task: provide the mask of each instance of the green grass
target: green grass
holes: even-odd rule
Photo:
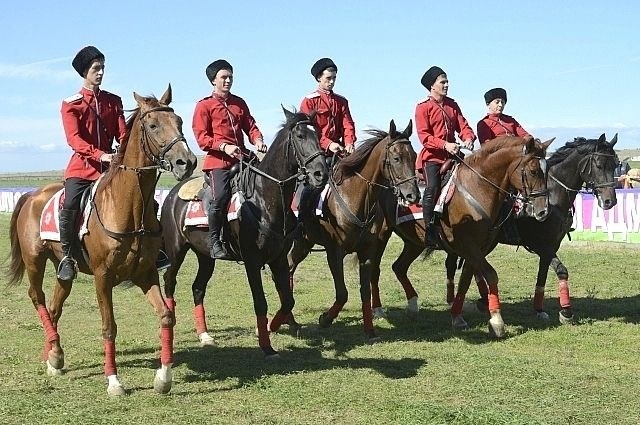
[[[548,278],[546,307],[552,318],[548,325],[536,321],[531,300],[538,258],[522,250],[501,246],[489,257],[501,276],[501,296],[508,337],[497,342],[488,336],[485,315],[466,314],[471,330],[453,333],[445,300],[443,254],[414,263],[409,273],[421,296],[421,311],[417,320],[410,320],[404,315],[405,298],[389,267],[402,248],[399,239],[393,238],[383,259],[381,288],[389,319],[374,323],[383,343],[368,345],[364,343],[356,272],[349,266],[346,273],[351,298],[331,329],[318,329],[317,318],[333,301],[333,288],[323,253],[314,253],[298,268],[295,313],[304,327],[298,336],[283,332],[271,336],[274,347],[280,351],[281,360],[267,363],[258,348],[254,332],[255,318],[243,267],[223,261],[218,265],[205,302],[211,333],[217,338],[217,347],[200,349],[194,331],[190,283],[195,273],[196,259],[190,253],[178,279],[175,343],[174,385],[170,396],[155,395],[151,385],[159,354],[158,321],[139,289],[114,289],[114,308],[118,324],[117,357],[120,378],[130,395],[114,400],[106,395],[99,314],[91,278],[84,275],[75,282],[59,327],[66,358],[66,374],[49,379],[39,358],[44,335],[27,293],[28,283],[6,288],[0,302],[0,375],[0,421],[4,423],[102,423],[367,424],[386,423],[417,424],[637,424],[639,420],[638,378],[640,374],[640,271],[637,247],[607,243],[565,242],[560,255],[571,273],[570,284],[578,325],[559,326],[556,277]],[[267,271],[263,273],[271,315],[279,304]],[[0,214],[0,231],[7,236],[9,214]],[[2,238],[0,257],[8,255],[9,242]],[[54,272],[49,265],[46,284],[49,295]],[[470,298],[478,297],[472,287]]]

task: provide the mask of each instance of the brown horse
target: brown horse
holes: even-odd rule
[[[392,191],[396,201],[400,198],[407,203],[418,203],[420,196],[414,172],[416,154],[409,141],[412,130],[411,120],[404,132],[397,132],[395,123],[391,120],[389,132],[374,130],[367,131],[373,137],[366,141],[353,153],[339,162],[329,182],[331,191],[323,210],[322,217],[304,218],[305,238],[295,241],[288,256],[290,271],[290,281],[293,286],[293,275],[298,265],[310,252],[314,244],[323,245],[326,249],[327,260],[334,282],[336,295],[334,305],[318,319],[321,327],[329,327],[347,301],[348,295],[344,280],[343,259],[346,254],[356,252],[358,257],[364,330],[369,341],[375,340],[370,299],[370,278],[375,269],[379,275],[379,258],[375,262],[381,224],[383,219],[378,200],[382,193]]]
[[[490,314],[490,332],[499,337],[504,334],[504,324],[500,312],[497,273],[485,258],[497,234],[496,220],[503,202],[513,188],[523,195],[527,214],[542,222],[548,214],[548,194],[546,186],[546,172],[545,151],[554,139],[542,143],[535,141],[525,142],[519,137],[502,137],[486,143],[477,151],[467,157],[459,167],[454,178],[455,191],[440,220],[440,235],[445,249],[466,259],[460,282],[461,287],[465,279],[470,281],[473,270],[481,270],[489,286]],[[396,204],[389,196],[380,201],[384,210],[385,224],[380,236],[384,242],[379,248],[377,257],[381,257],[391,233],[395,231],[404,241],[403,251],[393,266],[393,270],[406,291],[409,302],[407,308],[408,314],[417,314],[417,295],[406,274],[407,266],[423,252],[425,227],[422,219],[397,223]],[[461,315],[464,295],[460,290],[451,309],[454,327],[463,328],[467,325]],[[380,279],[378,274],[372,277],[373,307],[380,306],[378,284]]]
[[[81,272],[94,276],[98,304],[102,318],[102,333],[105,356],[104,372],[108,379],[107,393],[111,395],[122,395],[126,393],[118,378],[115,360],[115,343],[117,328],[114,317],[112,299],[112,288],[125,280],[130,280],[143,291],[161,321],[161,368],[156,371],[154,387],[157,392],[166,393],[171,390],[172,380],[174,314],[166,305],[159,286],[159,276],[154,264],[161,245],[161,231],[154,207],[154,194],[159,170],[171,171],[178,181],[191,175],[198,161],[189,148],[182,132],[182,120],[168,105],[171,100],[171,85],[159,101],[154,97],[142,97],[134,93],[138,107],[127,122],[128,138],[121,151],[115,156],[110,168],[98,182],[87,223],[88,232],[83,239],[86,256],[77,263]],[[49,185],[24,195],[20,198],[12,215],[10,226],[11,254],[9,269],[9,284],[19,284],[26,270],[30,284],[28,293],[38,313],[45,332],[45,349],[43,355],[46,359],[48,375],[60,375],[64,366],[64,354],[57,329],[64,303],[71,291],[72,281],[57,280],[49,306],[45,306],[43,281],[47,260],[51,260],[56,269],[62,256],[60,243],[40,238],[40,219],[45,204],[63,185],[58,183]]]

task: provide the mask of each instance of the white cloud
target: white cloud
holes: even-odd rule
[[[63,70],[56,69],[55,64],[62,62],[67,62],[72,58],[66,57],[60,58],[52,59],[26,64],[16,64],[0,63],[0,78],[7,78],[27,80],[42,79],[59,81],[72,79],[76,77],[75,72],[67,67]]]

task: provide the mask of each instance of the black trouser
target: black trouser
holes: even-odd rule
[[[69,210],[79,210],[80,206],[81,199],[84,192],[93,182],[93,181],[80,178],[71,177],[66,179],[64,183],[65,195],[64,203],[63,204],[63,208]]]
[[[222,169],[216,169],[207,171],[210,181],[211,193],[212,197],[207,213],[210,235],[212,243],[219,240],[222,227],[224,223],[225,216],[231,196],[230,176],[231,174],[230,170]]]
[[[441,164],[433,162],[423,162],[423,175],[425,183],[425,189],[422,196],[423,216],[426,226],[432,221],[433,213],[439,190],[440,190],[441,180],[440,170]]]

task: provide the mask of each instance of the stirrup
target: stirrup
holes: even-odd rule
[[[214,242],[211,247],[210,251],[210,255],[212,259],[228,260],[232,259],[228,252],[221,241],[217,241],[217,243]]]
[[[58,266],[57,273],[57,278],[64,281],[71,281],[76,277],[78,269],[77,261],[71,256],[65,255],[61,260]]]

